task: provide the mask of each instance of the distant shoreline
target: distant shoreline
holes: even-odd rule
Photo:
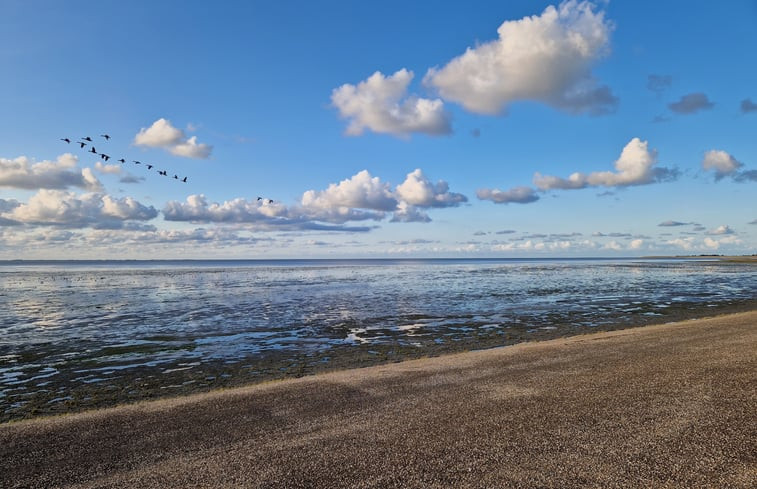
[[[10,259],[0,260],[0,266],[27,265],[94,265],[123,264],[127,265],[176,264],[189,265],[206,263],[225,264],[273,264],[277,263],[286,264],[301,264],[305,263],[322,264],[337,264],[344,263],[367,264],[390,264],[394,263],[403,264],[416,262],[429,263],[464,263],[553,262],[609,261],[660,260],[682,260],[723,261],[748,263],[757,262],[757,255],[652,255],[644,256],[594,257],[590,256],[580,257],[403,257],[349,258],[185,258],[143,259]]]
[[[652,260],[690,260],[713,261],[735,262],[742,263],[757,263],[757,255],[676,255],[674,256],[648,256],[640,257],[641,259]]]

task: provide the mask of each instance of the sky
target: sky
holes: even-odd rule
[[[577,257],[757,253],[757,69],[752,52],[757,44],[757,4],[754,0],[710,1],[470,1],[466,2],[242,1],[112,1],[0,0],[0,259],[60,259],[466,257]]]

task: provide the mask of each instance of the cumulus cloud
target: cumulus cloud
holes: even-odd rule
[[[98,227],[105,228],[122,228],[125,221],[146,221],[157,217],[157,212],[154,207],[144,205],[130,197],[116,199],[106,194],[94,193],[89,193],[78,195],[72,192],[57,190],[42,189],[30,198],[28,203],[18,205],[9,211],[2,214],[2,217],[22,223],[34,225],[52,225],[70,228]]]
[[[604,17],[604,11],[595,11],[592,2],[569,0],[556,7],[548,6],[542,14],[504,22],[498,29],[498,39],[471,48],[439,69],[430,69],[424,79],[426,83],[436,88],[444,99],[460,103],[469,111],[485,114],[497,114],[506,110],[509,104],[523,100],[538,101],[559,109],[574,113],[587,112],[597,114],[613,110],[617,104],[617,99],[607,86],[600,85],[591,73],[592,66],[609,52],[609,38],[613,27]]]
[[[430,222],[431,218],[427,214],[417,207],[409,204],[406,202],[399,202],[393,214],[391,222]]]
[[[702,167],[706,170],[713,170],[715,173],[715,179],[719,180],[726,176],[731,175],[742,167],[743,163],[740,162],[727,152],[720,150],[710,150],[705,153],[702,163]]]
[[[707,232],[708,235],[730,235],[735,234],[735,231],[732,229],[727,225],[721,225],[714,229]]]
[[[644,244],[644,240],[642,239],[633,239],[629,244],[629,249],[636,250],[638,250],[642,248]]]
[[[647,87],[650,91],[654,92],[659,95],[665,91],[671,86],[672,82],[672,76],[668,75],[663,75],[649,74],[647,80]]]
[[[524,186],[518,186],[505,191],[494,189],[483,188],[476,191],[477,197],[481,200],[489,200],[495,203],[500,203],[504,204],[513,203],[518,203],[522,204],[531,203],[539,200],[539,196],[533,188]]]
[[[728,245],[741,244],[743,241],[734,236],[726,236],[728,237],[717,239],[706,237],[703,239],[703,243],[707,248],[715,250],[715,249],[719,249],[721,245]]]
[[[250,200],[239,198],[221,203],[209,202],[205,196],[200,194],[188,196],[185,202],[170,201],[164,206],[163,213],[165,221],[185,221],[199,223],[218,223],[251,224],[257,229],[265,230],[296,231],[310,230],[320,231],[367,232],[373,228],[364,226],[336,226],[315,222],[309,217],[297,212],[280,203],[271,204],[264,200]]]
[[[342,224],[352,221],[382,220],[393,212],[393,222],[428,222],[431,218],[422,210],[430,208],[453,207],[468,200],[465,196],[449,191],[448,184],[443,181],[432,183],[419,169],[409,173],[404,182],[392,190],[391,185],[363,170],[351,177],[330,185],[324,191],[310,190],[303,193],[299,203],[290,207],[280,203],[269,203],[265,200],[234,199],[221,204],[208,202],[204,195],[192,195],[184,202],[172,201],[166,204],[163,212],[165,220],[201,222],[248,223],[270,228],[287,227],[291,229],[348,230],[342,226],[329,226],[321,223]]]
[[[464,195],[449,191],[449,185],[443,179],[433,184],[419,168],[408,174],[405,180],[392,191],[390,184],[382,181],[365,170],[337,184],[331,184],[326,190],[320,191],[310,190],[304,193],[301,199],[301,211],[312,219],[330,222],[342,222],[367,219],[382,220],[387,212],[394,212],[392,222],[430,222],[430,218],[422,209],[432,208],[455,207],[468,200]]]
[[[160,118],[153,123],[149,128],[142,128],[134,139],[134,144],[138,146],[163,148],[175,155],[180,156],[199,159],[205,159],[209,157],[212,150],[212,146],[197,142],[196,135],[188,139],[182,130],[175,127],[166,118]]]
[[[413,72],[403,68],[388,77],[377,71],[367,79],[355,85],[345,84],[333,90],[331,97],[332,104],[339,110],[341,116],[350,121],[346,130],[347,135],[360,135],[367,129],[377,133],[385,133],[402,136],[417,132],[433,135],[447,134],[451,132],[450,116],[440,99],[426,99],[407,94],[407,88],[414,76]]]
[[[708,98],[706,94],[702,93],[692,93],[682,96],[679,101],[669,104],[668,107],[674,112],[680,114],[692,114],[702,110],[708,110],[715,106]]]
[[[0,187],[5,187],[29,190],[44,189],[65,189],[71,187],[76,187],[92,191],[102,190],[102,185],[88,167],[82,170],[77,169],[78,158],[69,152],[60,156],[54,161],[47,160],[36,162],[24,156],[13,159],[0,158]]]
[[[718,181],[726,177],[730,177],[734,182],[742,183],[754,181],[757,182],[757,170],[739,170],[745,165],[728,153],[721,150],[711,150],[706,152],[702,164],[703,170],[712,170],[715,174],[715,180]]]
[[[757,103],[753,103],[751,99],[744,99],[743,101],[742,99],[740,106],[741,110],[744,114],[753,112],[757,111]]]
[[[288,212],[286,206],[279,203],[269,204],[264,200],[249,200],[238,198],[218,204],[209,202],[203,194],[198,195],[190,195],[185,202],[171,201],[166,203],[162,212],[166,220],[174,221],[237,223],[250,223],[273,220],[287,217]]]
[[[309,190],[304,193],[301,199],[302,211],[313,219],[331,222],[342,222],[369,219],[379,220],[384,218],[386,212],[390,212],[397,208],[398,201],[393,195],[389,184],[381,181],[378,177],[373,177],[367,170],[363,170],[351,177],[336,184],[330,184],[326,190],[321,191]]]
[[[100,161],[95,163],[94,170],[102,174],[120,174],[122,170],[121,165],[108,165],[104,164]]]
[[[691,250],[694,245],[694,237],[688,237],[686,238],[678,238],[670,240],[664,242],[664,244],[673,246],[685,250]]]
[[[188,139],[177,144],[170,148],[170,152],[176,155],[190,158],[203,159],[207,159],[210,155],[212,147],[206,144],[197,143],[197,136],[193,136]]]
[[[585,174],[578,172],[572,174],[567,178],[545,175],[536,172],[532,182],[541,190],[564,189],[578,189],[597,186],[614,187],[622,187],[649,184],[674,178],[677,173],[673,170],[655,166],[657,162],[657,150],[648,150],[648,141],[642,141],[638,138],[633,138],[623,149],[619,158],[614,164],[616,171],[593,172],[589,174]]]
[[[407,175],[406,180],[401,184],[396,187],[395,193],[398,200],[403,201],[410,205],[424,207],[452,207],[457,206],[462,203],[467,202],[467,198],[463,194],[449,192],[449,186],[446,182],[441,180],[435,183],[426,178],[421,169],[417,169]]]

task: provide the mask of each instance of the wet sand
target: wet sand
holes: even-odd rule
[[[712,318],[593,334],[325,374],[203,394],[0,425],[0,487],[473,487],[753,487],[757,468],[757,310]]]

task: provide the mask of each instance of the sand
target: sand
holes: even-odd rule
[[[289,488],[394,487],[535,487],[651,487],[753,487],[757,478],[757,310],[718,317],[573,337],[332,373],[180,398],[0,425],[0,487],[285,487]]]

